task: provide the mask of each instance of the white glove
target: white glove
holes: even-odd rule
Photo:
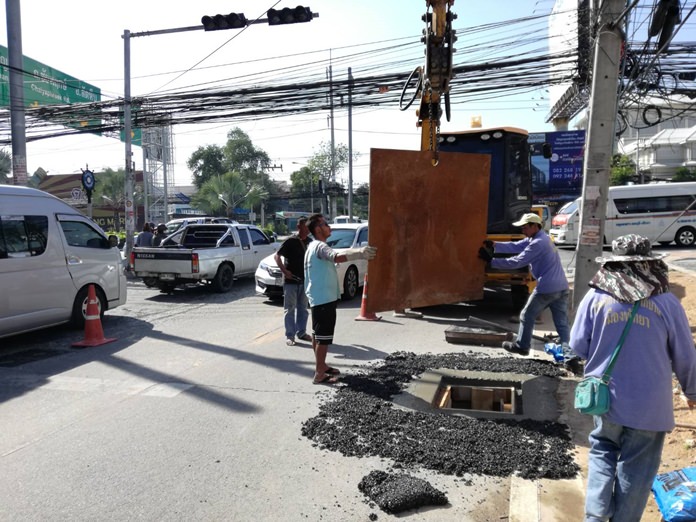
[[[375,258],[377,249],[378,248],[367,245],[369,246],[365,246],[357,248],[349,249],[344,252],[345,257],[349,261],[361,259],[371,260]]]

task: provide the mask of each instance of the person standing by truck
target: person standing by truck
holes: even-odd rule
[[[516,340],[503,342],[502,346],[506,351],[524,356],[529,355],[535,320],[544,309],[550,308],[556,329],[563,347],[566,366],[575,372],[578,368],[578,358],[574,356],[568,347],[570,332],[567,309],[568,305],[569,287],[558,252],[547,234],[542,230],[543,222],[536,213],[526,213],[512,225],[522,228],[525,239],[519,241],[501,242],[484,241],[484,247],[479,249],[479,257],[487,262],[495,269],[516,269],[529,266],[537,284],[520,314],[520,325]],[[504,258],[494,258],[493,253],[516,254],[512,257]]]
[[[314,384],[332,384],[336,382],[340,371],[327,365],[326,360],[329,345],[333,342],[337,304],[341,296],[341,288],[335,264],[358,259],[372,260],[376,254],[376,248],[370,246],[348,249],[340,254],[327,245],[325,241],[331,236],[331,229],[322,214],[314,214],[309,219],[308,228],[314,239],[308,246],[304,259],[304,282],[306,294],[311,308],[315,362]]]
[[[136,239],[135,246],[142,247],[148,247],[152,246],[153,233],[150,225],[147,221],[143,227],[142,232],[139,233]]]
[[[296,344],[295,338],[305,341],[312,341],[312,337],[305,331],[308,320],[308,303],[304,288],[304,257],[307,246],[311,241],[306,217],[300,217],[297,222],[297,233],[285,240],[273,257],[284,276],[283,290],[284,294],[284,323],[287,346],[292,346]]]

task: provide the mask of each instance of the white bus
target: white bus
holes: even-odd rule
[[[631,233],[637,233],[650,239],[652,243],[668,244],[674,241],[678,246],[687,247],[696,245],[696,182],[684,182],[682,183],[665,183],[609,187],[604,235],[604,244],[610,244],[617,237]],[[581,197],[563,206],[554,217],[549,234],[557,245],[577,245],[580,222]]]

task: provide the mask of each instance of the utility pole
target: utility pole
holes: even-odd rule
[[[577,250],[572,306],[573,314],[587,290],[588,284],[598,267],[594,258],[601,256],[602,252],[611,161],[613,153],[615,137],[615,124],[617,112],[618,82],[620,57],[624,33],[617,21],[625,7],[625,0],[603,0],[599,8],[599,28],[595,42],[591,97],[589,104],[589,122],[584,162],[584,174],[580,231]]]
[[[353,184],[352,143],[352,101],[353,79],[351,68],[349,66],[348,71],[348,151],[348,211],[349,221],[353,223]]]
[[[26,145],[26,132],[24,98],[24,71],[22,45],[21,20],[20,0],[6,0],[6,9],[8,44],[9,79],[12,151],[12,170],[15,185],[27,185]]]

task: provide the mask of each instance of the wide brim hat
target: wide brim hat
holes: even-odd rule
[[[594,260],[598,263],[603,264],[610,262],[620,262],[625,263],[632,262],[655,261],[663,259],[668,254],[664,253],[656,253],[652,251],[651,244],[648,238],[635,234],[628,234],[615,239],[612,243],[612,255],[599,257]]]
[[[542,220],[537,214],[533,213],[526,213],[517,221],[512,223],[513,226],[520,227],[526,224],[533,223],[541,225],[542,224]]]

